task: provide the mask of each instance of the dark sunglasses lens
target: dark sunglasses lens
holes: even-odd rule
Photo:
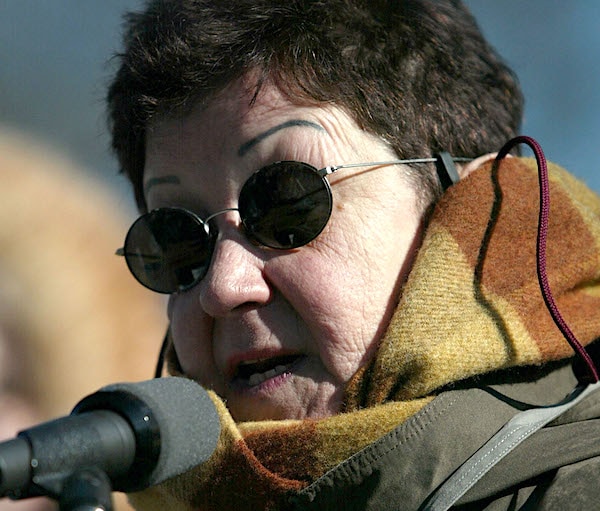
[[[242,188],[239,199],[239,211],[247,234],[262,244],[271,248],[288,249],[303,246],[317,237],[325,227],[331,214],[332,202],[331,191],[326,180],[320,176],[315,168],[305,163],[288,161],[271,164],[261,169],[252,175]]]
[[[191,287],[204,276],[210,263],[214,243],[212,238],[208,235],[202,222],[188,211],[175,208],[159,208],[139,217],[130,228],[125,241],[124,251],[128,267],[138,281],[148,288],[161,293],[171,293]]]

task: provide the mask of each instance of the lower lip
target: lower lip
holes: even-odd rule
[[[304,362],[306,357],[300,357],[289,365],[284,372],[266,380],[255,386],[250,386],[246,381],[234,380],[231,384],[234,389],[238,392],[249,395],[270,392],[282,385],[294,375]]]

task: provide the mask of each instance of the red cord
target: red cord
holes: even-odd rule
[[[540,206],[538,226],[537,253],[537,273],[543,298],[554,321],[577,355],[581,357],[583,361],[588,368],[590,381],[599,382],[598,372],[592,359],[573,333],[562,316],[553,297],[548,281],[546,265],[546,249],[548,230],[549,204],[550,198],[547,164],[543,151],[539,143],[531,137],[525,136],[518,136],[509,141],[499,152],[496,158],[496,163],[503,159],[515,145],[522,143],[527,144],[534,152],[537,164],[540,190]]]

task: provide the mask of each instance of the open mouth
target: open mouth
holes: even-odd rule
[[[241,381],[252,387],[260,384],[267,380],[286,373],[290,372],[292,367],[302,356],[300,355],[286,355],[284,356],[276,357],[265,359],[250,360],[241,362],[238,366],[234,378],[236,380]]]

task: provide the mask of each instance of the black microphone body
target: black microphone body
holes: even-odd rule
[[[110,385],[85,398],[76,405],[71,415],[41,424],[20,432],[16,438],[0,443],[0,497],[8,496],[14,499],[38,496],[60,497],[65,480],[76,471],[88,468],[100,469],[108,476],[113,490],[131,492],[157,484],[182,473],[207,460],[216,446],[220,430],[219,418],[211,399],[202,387],[189,379],[170,377],[139,382]]]

